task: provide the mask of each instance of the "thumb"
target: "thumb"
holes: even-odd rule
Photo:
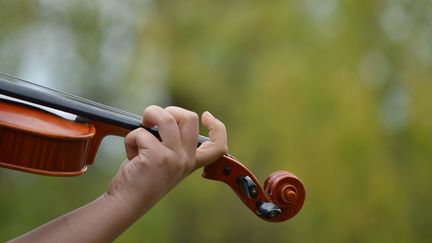
[[[196,158],[196,163],[197,168],[207,165],[213,162],[228,152],[227,139],[227,135],[225,126],[222,122],[217,119],[207,111],[202,114],[202,122],[204,126],[208,129],[209,140],[205,142],[197,149]]]

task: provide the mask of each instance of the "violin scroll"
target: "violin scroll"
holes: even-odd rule
[[[264,187],[271,200],[283,210],[285,215],[283,216],[288,219],[296,215],[301,208],[304,202],[305,198],[305,191],[303,183],[293,174],[289,172],[285,171],[276,171],[267,178],[264,183]]]
[[[205,167],[202,176],[208,179],[220,181],[229,185],[232,189],[248,208],[256,215],[262,219],[271,222],[280,222],[288,220],[297,214],[302,207],[305,199],[305,190],[302,182],[296,176],[289,172],[283,171],[278,171],[271,174],[266,180],[263,188],[259,183],[255,176],[243,165],[231,155],[225,155],[213,163]]]

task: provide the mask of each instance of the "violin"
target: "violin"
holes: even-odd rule
[[[108,135],[125,136],[131,131],[140,127],[142,117],[86,99],[32,83],[0,72],[0,166],[11,169],[38,174],[52,176],[78,176],[84,173],[93,162],[102,139]],[[290,219],[298,213],[305,201],[305,189],[303,183],[292,173],[285,171],[278,171],[273,173],[267,178],[262,187],[254,175],[232,155],[226,154],[211,164],[204,167],[202,176],[208,179],[222,182],[228,185],[237,195],[242,202],[258,217],[269,222],[280,222]],[[144,128],[160,139],[157,127]],[[209,139],[200,135],[198,139],[197,147]]]

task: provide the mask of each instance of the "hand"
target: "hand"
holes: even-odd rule
[[[142,123],[144,127],[158,126],[161,141],[141,127],[129,133],[126,137],[125,142],[127,158],[123,163],[117,174],[110,183],[107,194],[130,210],[135,214],[142,215],[166,194],[173,187],[193,171],[214,161],[227,152],[227,138],[224,124],[207,112],[202,115],[202,123],[209,131],[210,140],[204,143],[197,149],[197,141],[199,133],[199,121],[197,114],[178,107],[170,107],[163,109],[157,106],[149,106],[144,112]]]

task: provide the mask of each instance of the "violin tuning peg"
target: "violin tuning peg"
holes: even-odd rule
[[[249,176],[241,176],[237,177],[237,182],[244,194],[248,197],[254,199],[258,196],[259,192],[256,185]]]
[[[259,204],[257,211],[257,215],[265,218],[272,219],[273,219],[280,215],[282,212],[281,208],[280,208],[276,205],[274,203],[268,202],[264,202]]]

